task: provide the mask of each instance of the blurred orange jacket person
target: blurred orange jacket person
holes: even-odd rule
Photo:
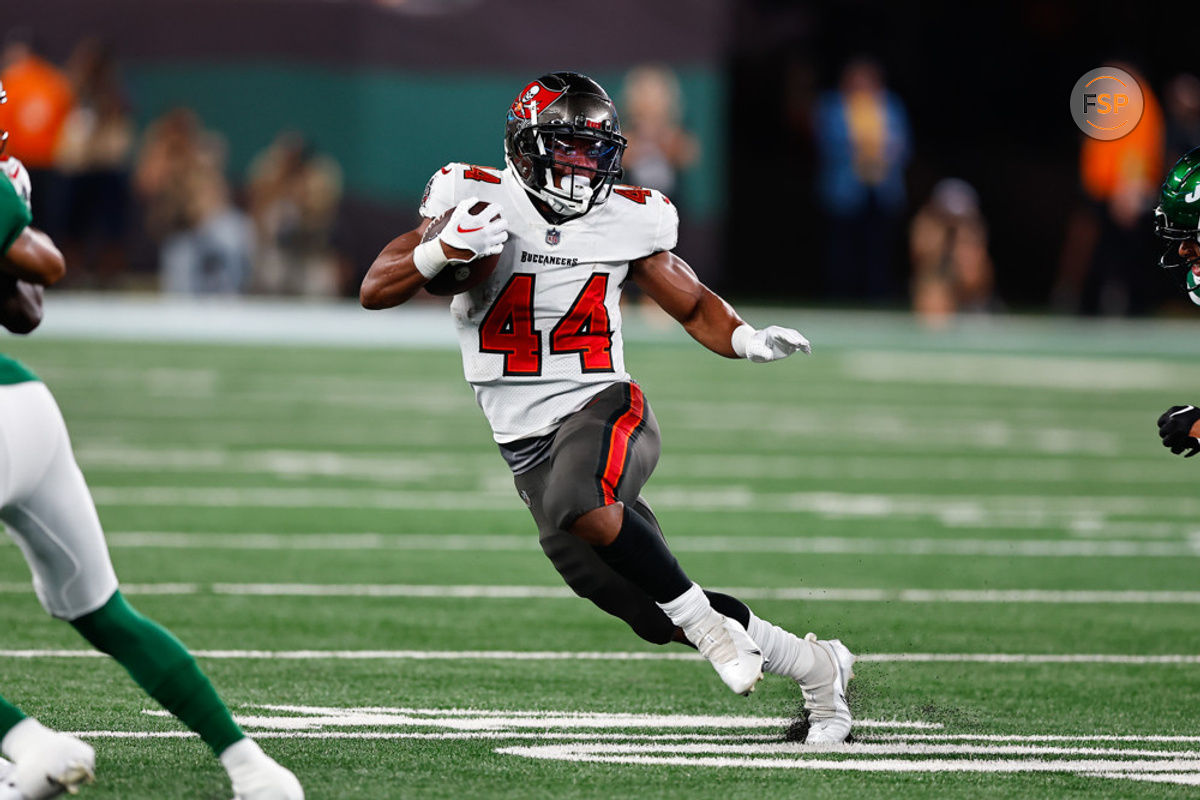
[[[1117,191],[1132,187],[1142,190],[1153,189],[1159,185],[1163,171],[1163,152],[1165,137],[1164,119],[1160,104],[1144,79],[1136,75],[1143,93],[1144,104],[1142,117],[1132,131],[1122,138],[1106,141],[1084,137],[1081,153],[1081,176],[1084,189],[1091,198],[1101,202],[1112,200]]]
[[[0,73],[1,80],[10,102],[0,107],[0,127],[10,132],[7,154],[17,157],[30,169],[44,169],[53,166],[59,138],[66,119],[74,104],[74,96],[69,82],[62,72],[51,63],[33,54],[28,54],[18,59]]]

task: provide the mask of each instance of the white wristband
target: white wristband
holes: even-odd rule
[[[412,251],[412,258],[414,266],[419,273],[428,280],[438,274],[449,262],[445,255],[440,239],[436,238],[419,245]]]
[[[747,358],[746,349],[750,339],[757,331],[750,324],[743,324],[734,330],[731,336],[731,346],[736,355],[740,358]]]

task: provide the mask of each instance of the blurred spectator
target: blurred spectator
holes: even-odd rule
[[[922,321],[933,327],[944,326],[958,311],[987,312],[993,305],[993,267],[987,248],[987,229],[980,210],[976,190],[964,181],[951,178],[937,182],[928,202],[918,211],[912,222],[910,234],[910,251],[913,269],[912,293],[914,310]]]
[[[57,150],[57,162],[66,179],[66,231],[62,241],[72,280],[82,280],[107,287],[127,264],[129,183],[129,164],[135,136],[134,125],[112,54],[99,39],[86,38],[76,47],[67,65],[67,73],[74,87],[76,105],[65,121]]]
[[[821,95],[813,118],[820,162],[819,195],[828,216],[828,247],[825,257],[825,283],[828,297],[839,299],[886,301],[896,295],[896,283],[892,267],[892,254],[897,228],[905,206],[904,170],[910,155],[910,135],[906,112],[900,99],[885,87],[881,67],[873,60],[859,57],[845,66],[838,89]]]
[[[1133,131],[1119,139],[1103,141],[1084,136],[1081,149],[1080,172],[1086,202],[1071,218],[1053,296],[1054,305],[1060,310],[1107,315],[1142,314],[1152,310],[1162,297],[1163,282],[1145,281],[1144,265],[1158,258],[1151,227],[1147,222],[1163,175],[1165,135],[1162,108],[1148,84],[1132,66],[1116,64],[1132,74],[1141,86],[1144,99],[1143,115]]]
[[[10,132],[6,153],[22,160],[29,172],[32,186],[31,205],[36,224],[57,240],[63,233],[65,211],[63,183],[54,169],[57,149],[64,124],[74,104],[74,95],[69,81],[60,70],[35,52],[31,34],[26,28],[9,32],[5,40],[0,77],[8,96],[8,103],[0,107],[0,127]]]
[[[622,161],[629,184],[657,189],[667,195],[675,191],[679,172],[693,165],[699,156],[699,145],[695,138],[681,127],[682,115],[681,91],[676,75],[667,67],[646,65],[634,68],[626,76],[623,89],[623,132],[629,143]]]
[[[1164,163],[1171,164],[1195,147],[1200,146],[1200,78],[1188,73],[1183,73],[1176,76],[1168,83],[1165,93],[1165,103],[1167,115],[1166,132],[1166,157]]]
[[[333,296],[339,294],[343,281],[339,269],[339,260],[332,245],[332,236],[342,194],[342,170],[331,157],[315,153],[310,143],[297,133],[285,132],[255,158],[250,167],[248,184],[249,208],[256,229],[258,245],[251,285],[254,290],[267,293],[309,296]]]
[[[254,240],[252,226],[247,217],[233,206],[224,174],[225,146],[217,134],[203,130],[194,112],[179,107],[152,123],[145,134],[135,169],[134,186],[146,212],[146,229],[160,244],[160,278],[162,291],[174,294],[233,294],[244,290],[249,274]]]

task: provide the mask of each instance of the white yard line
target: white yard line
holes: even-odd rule
[[[808,745],[798,742],[710,742],[682,743],[671,745],[671,750],[677,754],[736,754],[740,755],[783,754],[808,755],[816,753],[832,753],[849,757],[884,755],[1021,755],[1054,756],[1075,755],[1098,756],[1132,756],[1171,759],[1200,759],[1200,751],[1188,750],[1183,751],[1108,747],[1085,747],[1010,745],[924,744],[884,744],[858,743],[823,746]],[[663,752],[663,744],[647,743],[622,743],[618,744],[606,744],[602,747],[606,753],[648,753]]]
[[[719,587],[724,591],[749,600],[768,600],[845,602],[967,603],[1038,604],[1200,605],[1200,591],[1164,591],[954,590],[796,587],[784,588],[740,587]],[[461,599],[573,599],[577,596],[566,586],[401,584],[195,583],[132,584],[122,584],[122,591],[127,594],[182,596],[206,593],[239,596],[299,597],[395,597]],[[28,583],[0,582],[0,594],[28,594],[31,589]]]
[[[886,480],[935,480],[954,483],[1005,482],[1071,483],[1127,485],[1189,484],[1189,476],[1162,463],[1161,458],[1124,460],[1119,463],[1072,460],[999,457],[978,458],[919,458],[904,456],[734,456],[713,451],[669,452],[655,474],[659,479],[698,478],[742,479],[767,478]],[[75,450],[83,469],[186,472],[217,471],[243,474],[337,476],[387,483],[441,476],[476,478],[482,473],[505,472],[497,453],[358,454],[328,450],[267,449],[248,451],[206,447],[186,448],[153,448],[92,444]],[[446,405],[436,399],[430,403]]]
[[[323,660],[414,660],[423,661],[452,660],[475,661],[699,661],[702,657],[690,651],[617,651],[599,652],[575,651],[383,650],[193,650],[195,656],[217,660],[267,660],[296,661]],[[900,653],[865,653],[857,656],[860,663],[1047,664],[1185,665],[1200,664],[1200,654],[1147,655],[1101,654]],[[0,658],[24,659],[47,658],[101,658],[107,657],[95,650],[71,649],[2,649]]]
[[[938,555],[1020,557],[1130,557],[1171,558],[1200,556],[1200,536],[1193,535],[1184,541],[1096,539],[1071,539],[887,538],[821,536],[773,537],[674,536],[670,537],[673,552],[707,553],[768,554]],[[474,534],[401,534],[355,533],[281,534],[260,532],[240,533],[196,533],[165,531],[116,532],[107,535],[109,547],[220,550],[313,550],[356,551],[379,550],[540,552],[534,535]],[[12,543],[0,539],[0,547]]]
[[[833,517],[878,518],[935,518],[950,521],[970,522],[988,517],[1061,523],[1084,519],[1100,519],[1112,515],[1138,515],[1159,519],[1200,517],[1200,498],[1182,496],[1158,497],[1109,495],[1049,497],[1042,495],[942,495],[823,492],[757,492],[747,486],[692,487],[657,485],[651,497],[656,508],[703,511],[738,510],[784,513],[811,513]],[[298,508],[342,508],[395,510],[519,510],[521,505],[514,491],[449,491],[387,490],[363,488],[217,487],[147,486],[138,487],[93,486],[92,494],[101,505]]]
[[[580,762],[669,766],[702,766],[727,768],[740,767],[866,772],[954,772],[977,773],[1058,772],[1079,772],[1112,774],[1123,777],[1126,772],[1151,772],[1174,773],[1200,771],[1200,759],[1166,759],[1131,761],[1096,759],[1041,759],[985,760],[963,759],[851,759],[767,758],[745,757],[652,755],[635,753],[611,754],[608,745],[565,744],[498,748],[496,752],[538,759]]]
[[[1068,773],[1110,779],[1132,778],[1193,786],[1200,777],[1200,751],[1185,747],[1200,742],[1199,736],[1028,735],[971,735],[927,731],[942,728],[938,723],[897,720],[855,720],[860,740],[848,745],[815,746],[781,741],[781,732],[792,720],[778,717],[619,713],[610,712],[447,709],[396,707],[336,707],[272,704],[243,706],[235,710],[235,719],[259,738],[334,740],[481,740],[498,742],[495,753],[544,760],[623,764],[869,772],[998,773]],[[191,736],[179,730],[150,732],[97,730],[76,732],[84,738],[152,739]],[[144,709],[144,714],[158,718],[170,717],[162,709]]]
[[[985,653],[981,654],[893,653],[867,653],[858,655],[857,662],[924,663],[1054,664],[1111,664],[1158,665],[1200,664],[1200,655],[1133,655],[1111,654],[1005,654]]]
[[[776,588],[750,587],[717,587],[747,600],[770,600],[834,602],[979,603],[1067,605],[1072,604],[1157,605],[1200,605],[1200,591],[1009,590],[952,590],[798,587]],[[181,583],[141,584],[122,584],[122,591],[127,594],[182,596],[209,593],[219,595],[287,597],[395,597],[461,599],[573,599],[577,596],[566,586],[398,584],[222,583]],[[26,582],[0,582],[0,594],[28,594],[32,589]]]
[[[939,734],[913,733],[883,734],[869,733],[857,738],[867,741],[935,741],[1032,742],[1107,742],[1179,744],[1200,744],[1200,736],[1186,735],[1132,735],[1086,734],[1059,735],[1049,734],[961,734],[945,733]]]
[[[1095,774],[1083,773],[1085,776],[1134,780],[1146,782],[1168,783],[1181,785],[1200,786],[1200,773],[1151,773],[1147,774],[1127,773],[1100,772]]]
[[[279,712],[271,715],[249,713],[239,710],[235,715],[237,722],[248,727],[282,730],[313,730],[335,728],[371,727],[376,728],[416,727],[437,728],[459,731],[552,731],[573,732],[585,730],[638,729],[662,730],[681,729],[691,732],[713,728],[701,738],[710,739],[720,730],[777,730],[788,727],[794,720],[785,717],[587,712],[481,711],[469,709],[349,708],[279,705],[255,705],[251,708]],[[939,729],[941,724],[916,721],[863,719],[854,721],[857,727],[874,730]],[[143,714],[169,719],[170,713],[160,709],[147,709]],[[654,740],[681,738],[681,733],[668,736],[648,737]],[[931,747],[954,745],[920,745]],[[743,739],[743,734],[732,738]]]

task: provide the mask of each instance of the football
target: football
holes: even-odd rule
[[[485,280],[494,270],[500,259],[500,253],[460,263],[450,263],[431,279],[424,287],[429,293],[440,296],[456,295],[475,287]],[[432,221],[422,235],[422,243],[427,242],[434,238],[443,230],[454,210],[450,208]],[[472,214],[481,212],[487,204],[482,201],[469,208]]]

